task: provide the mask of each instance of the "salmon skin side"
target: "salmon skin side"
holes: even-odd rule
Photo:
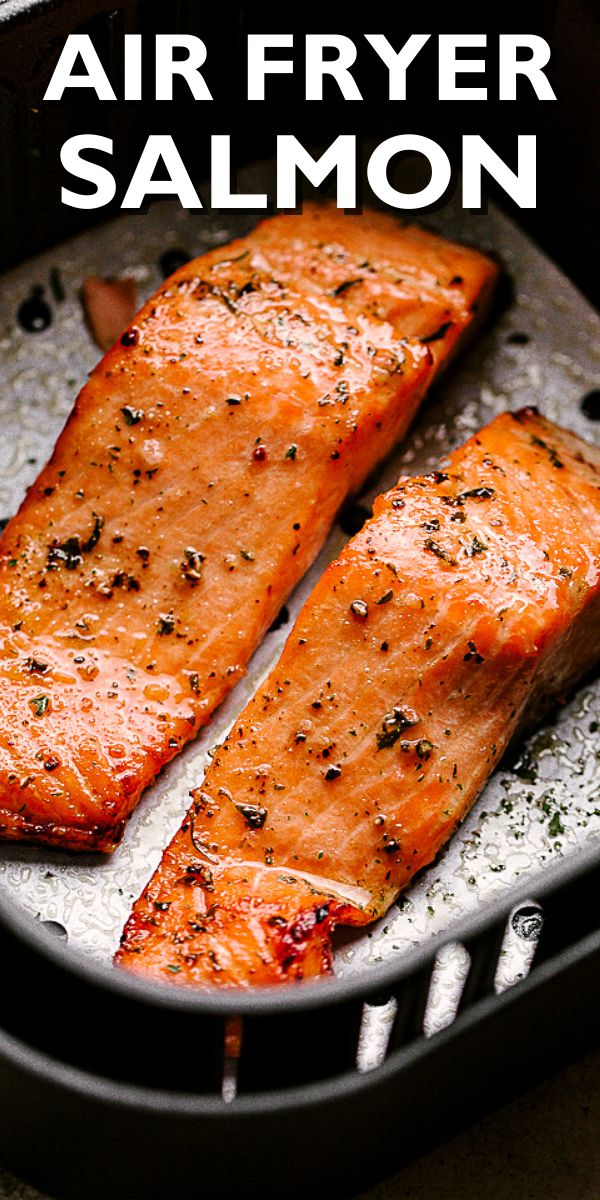
[[[374,516],[327,569],[301,611],[279,661],[216,754],[186,818],[127,923],[116,961],[128,969],[180,982],[218,986],[269,984],[307,978],[331,971],[330,933],[338,924],[364,925],[381,916],[418,870],[431,861],[468,812],[517,728],[566,693],[600,656],[600,452],[528,409],[500,416],[452,455],[449,466],[423,478],[405,478],[376,501]]]
[[[348,217],[313,206],[301,216],[281,216],[262,223],[252,234],[183,266],[150,299],[84,386],[56,449],[0,541],[0,836],[84,850],[111,850],[119,842],[127,815],[157,772],[207,720],[238,678],[284,601],[322,546],[340,504],[405,432],[433,375],[454,351],[485,306],[497,269],[485,256],[373,214]]]

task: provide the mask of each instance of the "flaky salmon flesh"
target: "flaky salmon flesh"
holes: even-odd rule
[[[484,255],[374,213],[346,216],[314,205],[301,214],[268,219],[248,236],[182,266],[153,296],[101,362],[82,391],[55,451],[0,540],[0,836],[83,850],[111,850],[122,836],[125,819],[157,772],[202,727],[241,674],[283,602],[320,550],[340,505],[407,430],[427,386],[484,311],[498,270]]]
[[[501,415],[453,454],[445,470],[420,478],[405,478],[376,501],[374,515],[325,572],[299,614],[280,659],[216,753],[185,820],[128,920],[117,960],[125,968],[164,979],[213,987],[271,984],[319,976],[331,971],[331,935],[336,924],[363,926],[381,916],[419,869],[430,863],[470,809],[514,734],[564,695],[600,657],[600,452],[530,410]]]

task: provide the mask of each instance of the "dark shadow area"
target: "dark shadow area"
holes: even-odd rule
[[[231,133],[233,173],[246,162],[274,156],[276,133],[293,134],[306,146],[331,143],[339,134],[355,134],[360,141],[380,141],[398,134],[419,133],[442,145],[454,169],[460,165],[463,135],[481,135],[505,162],[515,167],[517,133],[537,136],[537,208],[521,211],[492,180],[485,192],[509,211],[598,305],[600,296],[596,259],[600,166],[596,131],[600,123],[600,92],[597,65],[600,42],[600,13],[593,0],[553,0],[522,5],[513,0],[487,9],[465,0],[446,10],[428,1],[415,13],[376,5],[367,16],[351,16],[347,6],[307,4],[285,10],[280,5],[227,2],[211,6],[190,0],[167,6],[154,0],[123,0],[117,9],[105,0],[64,0],[59,6],[24,0],[0,11],[0,41],[3,66],[0,79],[0,107],[4,194],[0,266],[6,267],[116,212],[149,133],[171,133],[196,186],[209,175],[210,134]],[[114,172],[118,195],[108,208],[86,213],[61,205],[60,188],[71,181],[60,165],[60,148],[67,138],[86,131],[113,138],[113,157],[100,159]],[[214,100],[194,101],[184,81],[177,79],[172,102],[154,100],[154,33],[194,32],[204,40],[209,51],[203,74]],[[527,79],[519,76],[515,101],[498,101],[498,33],[535,33],[548,39],[552,55],[547,74],[558,100],[539,101]],[[326,31],[343,34],[354,40],[358,54],[352,72],[363,99],[344,100],[333,78],[325,77],[322,102],[305,100],[305,33]],[[69,89],[59,103],[41,100],[68,32],[89,32],[118,98],[101,103],[90,89]],[[485,55],[486,75],[461,74],[460,86],[488,86],[486,101],[438,101],[438,34],[486,32],[486,50],[458,52],[461,57]],[[246,41],[248,33],[293,33],[293,74],[268,76],[264,101],[246,100]],[[389,101],[387,68],[363,36],[366,29],[384,33],[398,49],[416,28],[432,34],[407,71],[407,100]],[[139,102],[123,101],[123,33],[143,32],[143,97]]]

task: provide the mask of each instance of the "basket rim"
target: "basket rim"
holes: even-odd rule
[[[250,989],[214,989],[144,978],[117,966],[96,960],[80,949],[54,939],[11,897],[0,893],[0,924],[23,945],[68,977],[127,1001],[138,1002],[158,1009],[197,1014],[217,1018],[239,1017],[266,1018],[294,1013],[307,1013],[356,1001],[367,1002],[377,994],[394,991],[403,980],[433,962],[439,950],[451,942],[467,943],[501,922],[506,922],[511,912],[522,903],[538,901],[600,865],[600,847],[592,843],[585,851],[570,855],[540,870],[517,888],[512,887],[467,916],[459,918],[428,940],[400,953],[397,960],[375,965],[372,969],[341,978],[333,976],[296,984],[286,984]]]

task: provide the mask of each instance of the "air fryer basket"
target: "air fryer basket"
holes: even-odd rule
[[[311,984],[292,990],[213,995],[139,981],[83,958],[28,921],[11,902],[4,901],[1,928],[3,984],[0,994],[0,1157],[5,1164],[56,1196],[161,1200],[167,1195],[249,1195],[347,1197],[448,1135],[587,1047],[596,1036],[600,949],[596,904],[600,870],[591,852],[549,869],[532,887],[545,915],[530,975],[498,996],[493,991],[494,972],[509,909],[506,897],[446,934],[363,977]],[[449,938],[466,946],[472,961],[457,1016],[452,1024],[428,1039],[422,1035],[423,1015],[435,960]],[[368,1073],[356,1070],[357,1037],[366,1002],[378,1004],[393,995],[398,1004],[384,1063]],[[225,1031],[233,1018],[242,1034],[237,1096],[228,1102],[223,1096]],[[511,898],[518,905],[529,899],[525,886]]]
[[[204,735],[161,776],[131,819],[123,845],[108,862],[7,845],[0,850],[0,1162],[57,1196],[136,1199],[202,1192],[229,1198],[235,1189],[272,1196],[350,1196],[586,1047],[596,1037],[595,988],[600,963],[595,838],[600,828],[596,775],[598,683],[590,680],[552,723],[500,769],[441,859],[419,877],[399,904],[368,934],[344,936],[336,950],[336,979],[268,992],[208,994],[135,980],[107,965],[123,919],[186,808],[188,787],[199,779],[211,745],[220,738],[275,657],[302,597],[346,535],[339,526],[242,681]],[[83,325],[78,290],[85,273],[134,274],[143,293],[157,285],[164,251],[193,253],[230,237],[252,219],[239,215],[191,215],[163,202],[143,216],[129,216],[78,238],[13,270],[6,278],[0,309],[3,351],[0,408],[11,434],[0,454],[0,516],[9,514],[47,456],[76,390],[97,356]],[[512,223],[495,210],[473,217],[452,206],[428,219],[444,232],[500,253],[517,292],[502,315],[444,380],[406,443],[372,482],[366,501],[403,473],[429,468],[500,409],[538,402],[546,414],[590,437],[595,406],[579,402],[598,387],[598,319],[578,293]],[[52,321],[44,331],[27,333],[17,317],[31,297],[43,302]],[[271,166],[250,169],[239,185],[247,191],[268,189]]]

